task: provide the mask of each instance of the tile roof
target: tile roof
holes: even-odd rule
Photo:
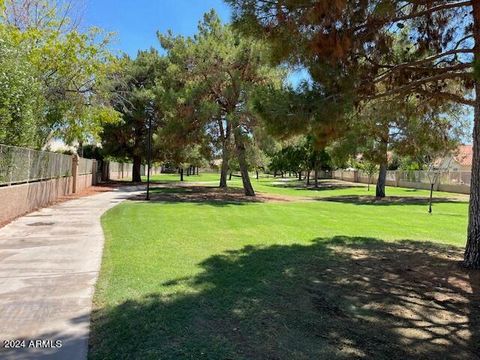
[[[472,165],[473,153],[473,146],[471,145],[460,145],[454,155],[454,160],[463,166],[470,166]]]

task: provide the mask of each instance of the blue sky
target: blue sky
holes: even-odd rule
[[[139,50],[144,50],[153,47],[160,48],[156,35],[157,31],[164,32],[171,30],[178,35],[192,35],[196,33],[198,23],[206,12],[214,8],[224,23],[228,23],[231,18],[230,8],[221,0],[139,0],[135,1],[129,0],[86,0],[83,21],[85,27],[96,26],[110,32],[114,32],[116,36],[111,46],[112,50],[118,52],[125,52],[134,58]],[[289,79],[294,85],[309,77],[305,71],[299,71],[291,74]]]
[[[196,32],[197,24],[202,18],[203,14],[213,8],[224,22],[229,22],[231,15],[229,7],[221,0],[100,0],[86,0],[86,9],[83,17],[84,25],[89,26],[98,26],[110,32],[116,32],[116,37],[111,49],[125,52],[134,57],[139,49],[147,49],[152,46],[159,47],[156,35],[157,31],[165,32],[170,29],[176,34],[187,35],[192,35]]]
[[[125,52],[134,57],[139,49],[147,49],[153,46],[159,49],[159,45],[156,35],[156,31],[165,32],[171,29],[175,35],[192,35],[196,33],[198,23],[202,18],[203,14],[212,8],[216,10],[223,22],[229,22],[231,18],[230,8],[221,0],[89,0],[85,0],[86,4],[83,18],[84,26],[98,26],[110,32],[116,33],[116,37],[111,46],[112,50]],[[299,71],[290,75],[289,79],[292,84],[297,85],[301,80],[309,78],[307,71]],[[470,137],[464,141],[470,142]],[[466,118],[471,120],[471,115]]]

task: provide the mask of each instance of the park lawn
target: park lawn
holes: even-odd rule
[[[388,202],[334,201],[335,196],[355,195],[366,189],[353,187],[315,191],[328,194],[328,202],[321,199],[264,202],[174,201],[128,201],[110,210],[102,219],[106,240],[102,269],[95,293],[89,358],[97,359],[323,359],[360,357],[385,359],[438,358],[450,353],[460,357],[474,358],[479,323],[469,326],[468,314],[476,314],[469,306],[465,272],[457,266],[465,240],[468,208],[465,202],[442,201],[434,204],[434,214],[429,216],[425,204]],[[313,191],[271,186],[272,179],[262,179],[257,184],[258,191],[305,196]],[[155,191],[181,195],[184,190],[170,183],[169,188]],[[435,297],[450,294],[451,302],[439,303]],[[396,188],[397,194],[411,194],[408,190]]]
[[[201,173],[198,175],[194,175],[188,176],[184,173],[184,182],[217,182],[219,179],[219,174],[215,173]],[[169,183],[180,182],[180,175],[175,173],[173,174],[167,174],[151,175],[151,181],[159,183]],[[144,181],[148,180],[145,175],[142,179]]]
[[[312,185],[307,189],[304,181],[299,181],[295,178],[287,178],[283,179],[279,177],[275,178],[273,176],[263,175],[257,180],[251,173],[251,179],[254,189],[260,193],[302,197],[326,197],[349,196],[369,196],[375,194],[375,185],[371,185],[368,192],[366,184],[358,184],[351,186],[340,187],[335,184],[331,186],[322,186],[316,190]],[[429,190],[386,187],[386,192],[387,196],[415,197],[429,197]],[[189,176],[184,176],[184,183],[190,183],[194,182],[201,183],[208,183],[208,185],[216,185],[219,181],[219,174],[215,173],[200,173],[201,175]],[[178,174],[161,174],[152,176],[152,181],[156,183],[165,184],[180,183],[180,179]],[[443,192],[435,191],[434,196],[438,198],[462,197],[466,200],[465,196]],[[235,177],[228,182],[230,187],[242,188],[241,178]],[[144,177],[145,182],[147,177]]]

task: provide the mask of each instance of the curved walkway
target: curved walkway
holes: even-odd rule
[[[95,283],[100,269],[104,238],[99,218],[104,212],[131,196],[139,194],[144,187],[125,187],[114,191],[70,201],[40,210],[18,219],[0,230],[0,359],[83,359],[87,357],[90,314]],[[5,340],[25,339],[27,341],[10,344],[17,348],[5,349]],[[63,346],[59,347],[57,341],[61,341]]]

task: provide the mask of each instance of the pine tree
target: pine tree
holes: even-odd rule
[[[299,1],[277,0],[226,0],[233,6],[235,23],[246,32],[269,39],[279,59],[302,65],[309,69],[312,79],[328,89],[332,98],[349,98],[354,102],[390,96],[402,96],[413,94],[423,101],[435,104],[451,102],[474,107],[473,156],[468,236],[464,261],[465,267],[480,268],[480,76],[478,68],[480,61],[480,2],[471,0],[467,1],[428,0],[422,1],[390,0],[337,0],[325,1],[305,0]],[[400,32],[407,32],[409,42],[414,45],[405,49],[409,56],[400,63],[395,55],[394,41]],[[387,82],[387,86],[377,87]]]

